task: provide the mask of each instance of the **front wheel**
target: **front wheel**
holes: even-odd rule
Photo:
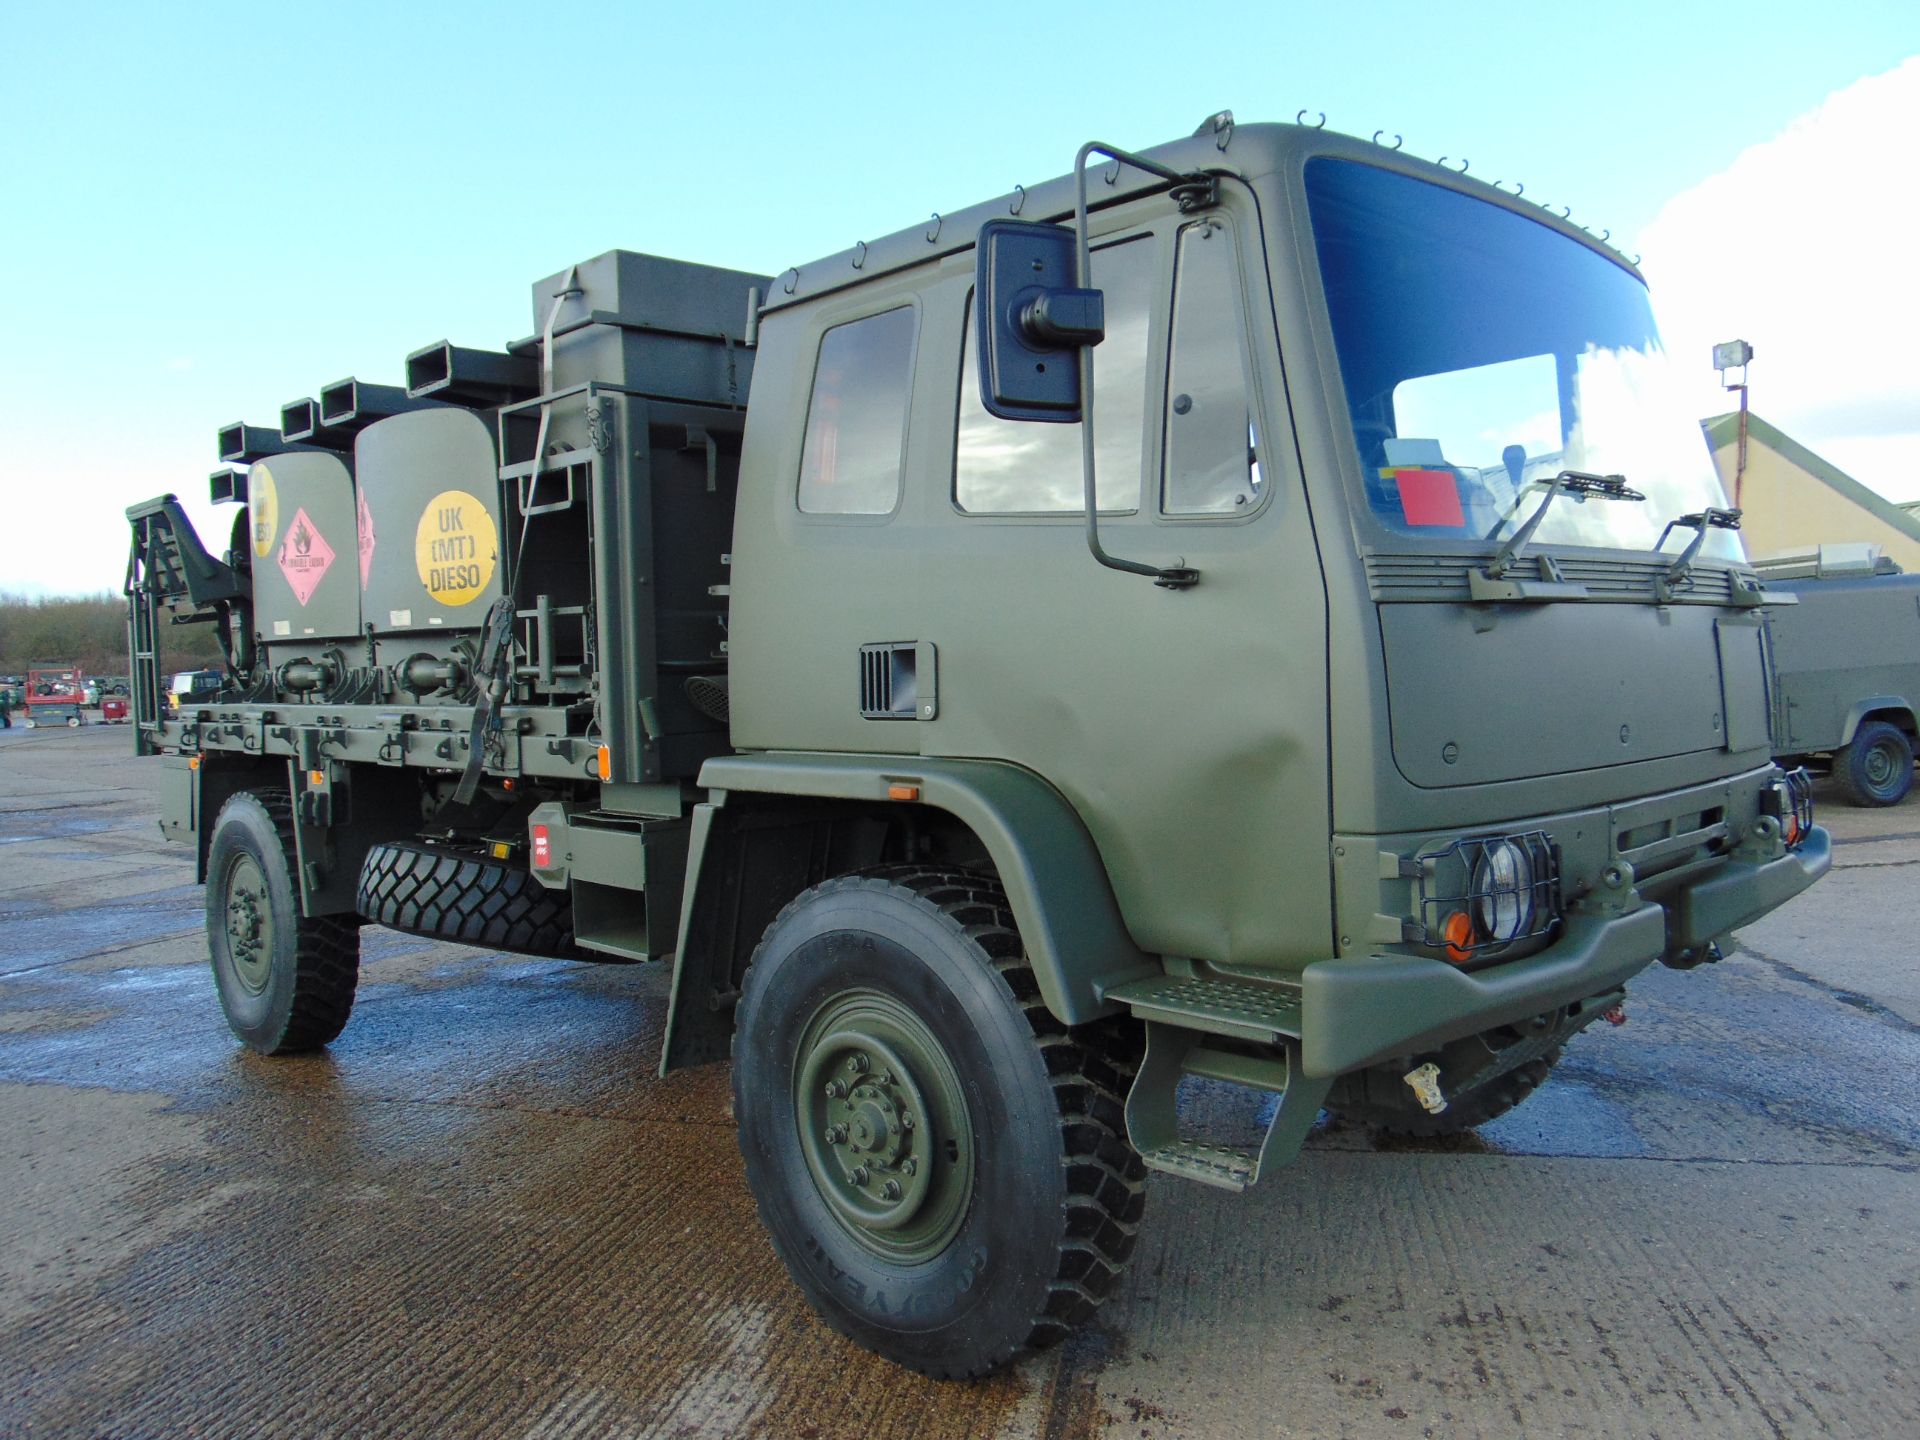
[[[999,886],[980,875],[892,866],[827,882],[803,893],[767,929],[745,978],[733,1046],[733,1092],[747,1177],[776,1249],[807,1299],[835,1329],[888,1359],[938,1378],[977,1377],[1064,1336],[1112,1293],[1133,1246],[1144,1203],[1144,1166],[1125,1138],[1122,1098],[1132,1075],[1124,1037],[1068,1032],[1046,1010]]]
[[[1914,777],[1914,752],[1908,736],[1896,726],[1882,721],[1862,722],[1853,740],[1834,755],[1833,776],[1850,803],[1868,808],[1897,804],[1910,790]]]
[[[297,883],[291,800],[283,791],[241,791],[220,809],[209,849],[206,890],[206,918],[211,964],[221,1005],[231,1029],[251,1050],[271,1055],[309,1051],[333,1041],[347,1022],[357,985],[359,938],[357,917],[302,916]]]

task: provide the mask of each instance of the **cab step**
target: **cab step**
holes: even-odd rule
[[[1146,1051],[1125,1105],[1129,1139],[1148,1168],[1235,1192],[1250,1188],[1266,1166],[1292,1160],[1316,1120],[1332,1083],[1330,1078],[1308,1078],[1301,1073],[1299,1038],[1276,1035],[1267,1022],[1253,1047],[1184,1026],[1150,1018],[1146,1021]],[[1263,1142],[1256,1149],[1223,1145],[1183,1132],[1178,1104],[1180,1083],[1189,1075],[1278,1096]],[[1207,1023],[1218,1026],[1218,998],[1211,1005]],[[1149,1008],[1136,1002],[1136,1014]]]
[[[1107,998],[1128,1005],[1137,1018],[1266,1044],[1301,1035],[1301,991],[1298,983],[1264,982],[1168,975],[1123,984],[1107,993]]]
[[[1251,1149],[1217,1145],[1195,1140],[1183,1140],[1141,1153],[1143,1161],[1149,1168],[1236,1192],[1245,1190],[1258,1177],[1259,1153]]]

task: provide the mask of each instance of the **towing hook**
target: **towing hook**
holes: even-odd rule
[[[1627,1023],[1627,1016],[1623,1004],[1616,1004],[1603,1012],[1602,1018],[1609,1024],[1616,1027],[1622,1026]]]

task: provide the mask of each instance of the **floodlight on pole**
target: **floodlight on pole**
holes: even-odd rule
[[[1713,364],[1719,372],[1723,387],[1730,391],[1738,391],[1740,397],[1735,480],[1732,502],[1736,509],[1743,503],[1741,494],[1748,453],[1748,396],[1747,369],[1753,356],[1753,347],[1745,340],[1734,340],[1713,346]],[[1737,382],[1728,380],[1728,372],[1738,368],[1740,375]]]

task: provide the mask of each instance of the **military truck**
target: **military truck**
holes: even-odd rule
[[[1774,749],[1782,764],[1826,767],[1843,795],[1857,807],[1898,804],[1912,789],[1920,698],[1920,575],[1904,574],[1896,563],[1863,545],[1827,545],[1804,557],[1785,557],[1760,567],[1779,591],[1797,596],[1799,604],[1769,610],[1769,641],[1773,667]]]
[[[1518,1103],[1643,967],[1708,962],[1729,933],[1810,885],[1830,861],[1804,782],[1771,762],[1761,616],[1772,597],[1747,565],[1693,419],[1675,406],[1643,281],[1625,257],[1532,202],[1383,146],[1303,126],[1237,126],[1226,113],[1145,155],[1089,143],[1070,172],[769,277],[614,251],[536,282],[530,336],[491,353],[439,342],[407,356],[405,386],[342,380],[285,407],[279,427],[228,425],[212,492],[239,506],[223,558],[203,548],[171,495],[135,507],[130,598],[139,746],[166,765],[162,827],[198,854],[214,982],[234,1033],[269,1055],[326,1045],[349,1018],[363,922],[532,955],[671,965],[663,1070],[729,1059],[745,1177],[793,1281],[830,1324],[898,1363],[946,1378],[979,1375],[1066,1334],[1113,1292],[1139,1231],[1150,1170],[1236,1191],[1294,1155],[1322,1112],[1425,1135],[1477,1125]],[[216,625],[229,661],[224,689],[164,715],[158,653],[168,622]],[[1179,1097],[1190,1081],[1250,1093],[1270,1122],[1245,1138],[1203,1127]]]

